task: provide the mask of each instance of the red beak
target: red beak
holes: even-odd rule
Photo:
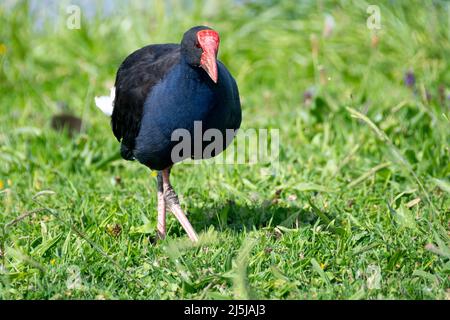
[[[212,80],[217,84],[218,78],[218,71],[216,58],[217,56],[220,39],[218,33],[213,30],[202,30],[197,33],[198,42],[203,52],[201,56],[200,66],[204,69]]]

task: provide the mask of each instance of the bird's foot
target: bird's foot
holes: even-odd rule
[[[163,192],[158,192],[158,211],[157,232],[157,238],[163,240],[161,239],[165,239],[166,235],[166,206]]]
[[[169,181],[169,169],[162,170],[163,186],[163,191],[165,204],[166,208],[172,212],[181,224],[184,229],[188,235],[189,238],[194,242],[198,242],[198,236],[181,208],[178,197],[174,190]]]
[[[167,209],[172,212],[181,224],[184,229],[187,233],[189,238],[194,242],[198,242],[198,236],[186,216],[181,207],[179,202],[178,197],[172,187],[166,189],[164,193],[165,200]]]
[[[165,239],[166,235],[166,203],[164,195],[163,182],[163,180],[161,172],[159,172],[157,178],[158,183],[157,198],[158,201],[157,206],[158,211],[157,230],[157,239]]]

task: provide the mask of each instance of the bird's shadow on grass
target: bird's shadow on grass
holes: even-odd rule
[[[191,208],[189,211],[189,218],[196,230],[206,230],[213,225],[216,230],[230,230],[236,232],[240,232],[244,230],[257,230],[269,227],[283,226],[289,228],[293,228],[297,227],[301,224],[312,224],[317,220],[317,216],[311,211],[305,210],[296,206],[287,206],[282,204],[274,203],[251,204],[247,205],[238,204],[232,201],[201,208]]]

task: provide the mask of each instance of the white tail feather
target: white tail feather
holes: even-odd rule
[[[115,87],[112,87],[110,91],[110,96],[105,96],[95,97],[95,103],[98,108],[105,114],[109,116],[111,116],[113,111],[113,105],[115,97]]]

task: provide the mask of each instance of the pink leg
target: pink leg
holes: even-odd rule
[[[162,170],[162,174],[163,186],[165,202],[167,207],[176,217],[181,224],[184,229],[187,233],[190,239],[194,242],[198,242],[198,236],[185,215],[179,203],[178,197],[172,187],[169,180],[170,172],[170,168]]]
[[[160,171],[158,172],[157,181],[157,193],[158,205],[157,203],[158,209],[157,231],[157,237],[160,239],[164,239],[166,235],[166,205],[164,195],[163,183],[162,172]]]

